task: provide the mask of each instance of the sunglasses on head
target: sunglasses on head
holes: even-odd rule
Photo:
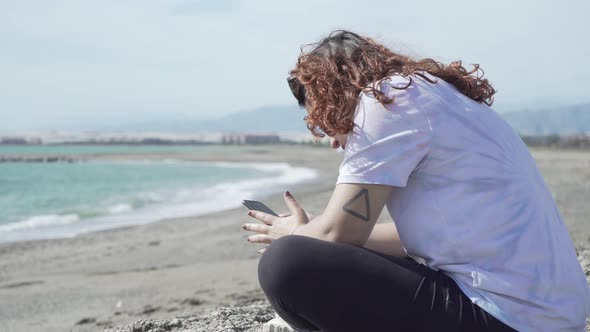
[[[292,93],[295,98],[297,99],[299,106],[305,108],[305,89],[304,87],[299,80],[295,77],[290,77],[286,79],[288,83]]]

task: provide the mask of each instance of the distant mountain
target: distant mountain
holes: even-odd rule
[[[307,132],[306,124],[303,119],[305,115],[307,115],[306,111],[295,106],[267,106],[248,111],[244,111],[230,114],[219,119],[206,121],[199,123],[202,130],[213,131],[270,132],[288,131],[293,132]]]
[[[197,123],[184,124],[193,130],[220,131],[241,131],[258,132],[281,131],[308,131],[302,118],[306,115],[305,111],[294,106],[278,106],[274,107],[264,107],[249,111],[237,112],[215,120],[201,121]],[[590,132],[590,103],[542,109],[516,111],[500,113],[517,131],[523,134],[550,134],[554,133],[563,134],[586,132]]]
[[[512,112],[500,113],[519,133],[529,135],[533,134],[537,135],[550,134],[568,134],[575,133],[590,132],[590,103],[578,105],[534,110],[527,110]]]
[[[149,121],[98,128],[100,130],[174,132],[178,133],[193,132],[278,132],[308,132],[303,118],[306,114],[305,110],[301,109],[296,106],[268,106],[251,110],[235,112],[228,115],[213,119],[200,119],[184,115],[164,114],[152,114]],[[586,132],[590,132],[590,103],[571,106],[563,106],[543,109],[515,111],[500,113],[517,131],[523,134],[548,134],[557,133],[562,134]]]
[[[100,128],[104,130],[131,131],[185,132],[278,132],[282,131],[297,132],[306,132],[307,128],[303,119],[306,114],[305,110],[301,109],[296,106],[267,106],[251,110],[236,112],[219,118],[211,119],[200,119],[187,116],[172,116],[158,115],[151,117],[149,121],[111,126],[107,128]]]

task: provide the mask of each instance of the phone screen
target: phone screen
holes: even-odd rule
[[[247,207],[248,209],[263,212],[271,215],[278,216],[275,212],[263,203],[259,201],[245,200],[243,200],[243,205]]]

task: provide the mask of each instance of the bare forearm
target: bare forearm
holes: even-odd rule
[[[306,224],[298,227],[292,235],[299,235],[306,236],[326,241],[333,242],[337,242],[334,235],[334,231],[330,229],[325,227],[325,224],[320,223],[319,220],[321,217],[321,215],[315,217]]]
[[[408,257],[402,245],[394,223],[390,222],[391,223],[376,224],[373,229],[367,240],[362,246],[366,248],[397,257]],[[339,237],[336,231],[325,227],[326,223],[319,223],[319,217],[305,225],[298,227],[293,234],[306,236],[330,242],[341,242],[342,236]],[[343,241],[348,243],[348,241]]]
[[[389,255],[400,257],[408,257],[402,246],[397,230],[393,222],[388,222],[390,223],[376,224],[367,241],[363,247]]]

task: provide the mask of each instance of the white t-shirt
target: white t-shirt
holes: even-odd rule
[[[462,290],[473,302],[501,321],[520,331],[584,331],[585,319],[590,313],[590,290],[583,272],[578,262],[572,241],[553,200],[528,150],[516,132],[492,108],[472,100],[441,79],[434,85],[417,76],[412,76],[412,85],[402,91],[391,86],[406,86],[408,78],[394,76],[379,86],[381,91],[394,98],[394,102],[386,106],[378,102],[372,93],[361,93],[354,120],[355,126],[349,135],[337,183],[360,183],[389,185],[395,187],[386,204],[389,212],[396,225],[402,243],[408,255],[436,270],[442,271],[454,279]]]

